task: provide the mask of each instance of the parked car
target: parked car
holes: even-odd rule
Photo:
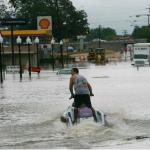
[[[68,46],[68,50],[69,52],[73,52],[75,50],[74,47],[70,46]]]

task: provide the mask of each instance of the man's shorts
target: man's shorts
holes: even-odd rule
[[[80,95],[75,95],[74,102],[74,107],[78,108],[79,107],[84,104],[88,107],[92,107],[90,97],[91,96],[87,94],[84,94]]]

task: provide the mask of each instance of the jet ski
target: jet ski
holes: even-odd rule
[[[92,110],[86,106],[85,105],[81,105],[78,109],[77,124],[86,119],[87,119],[91,118],[94,122],[93,113],[92,115]],[[61,119],[62,122],[67,123],[65,124],[69,127],[72,127],[74,124],[74,109],[76,109],[72,106],[74,105],[70,106],[64,111],[64,112],[60,119]],[[96,119],[96,123],[100,124],[104,126],[106,125],[106,116],[103,111],[99,110],[95,110]]]

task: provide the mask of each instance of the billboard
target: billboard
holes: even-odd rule
[[[37,19],[37,29],[40,30],[52,30],[52,20],[51,16],[38,16]]]

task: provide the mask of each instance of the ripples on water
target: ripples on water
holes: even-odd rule
[[[0,148],[81,148],[100,148],[110,147],[116,145],[131,144],[144,139],[150,138],[150,132],[149,128],[150,120],[148,119],[133,119],[126,117],[127,115],[115,110],[112,105],[110,113],[107,108],[103,111],[107,110],[106,114],[107,116],[108,126],[104,127],[97,124],[93,122],[87,121],[80,124],[71,128],[67,128],[65,124],[61,123],[59,119],[61,114],[72,102],[68,100],[69,94],[68,85],[69,79],[69,75],[63,75],[57,76],[52,72],[43,72],[38,79],[35,73],[30,81],[26,75],[21,83],[19,80],[19,76],[12,77],[12,75],[6,75],[6,79],[3,86],[0,91]],[[91,74],[91,71],[88,75],[92,78],[97,82],[100,80],[105,83],[111,79],[111,74],[108,73],[99,75],[100,74]],[[96,102],[99,109],[102,105]],[[83,72],[88,72],[87,70],[83,70]]]

